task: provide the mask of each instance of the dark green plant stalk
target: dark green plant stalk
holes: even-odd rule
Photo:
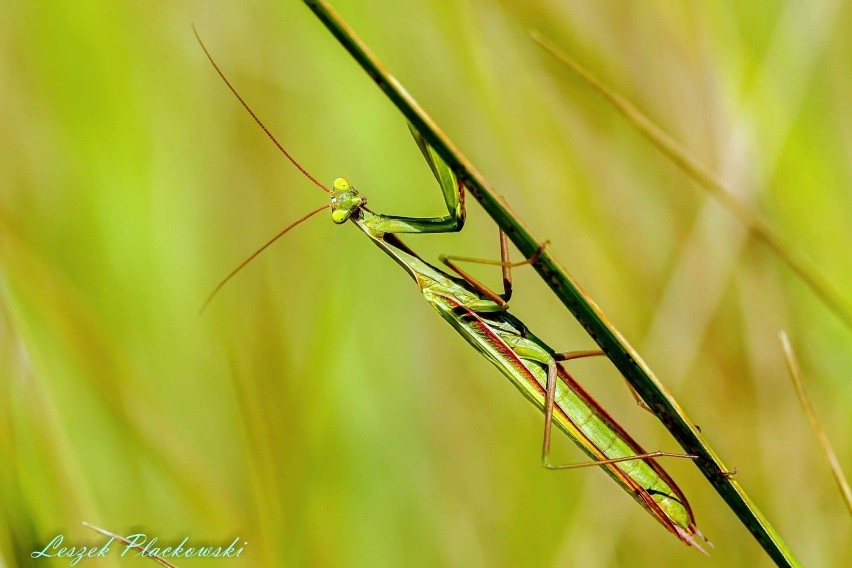
[[[806,256],[801,254],[786,242],[778,232],[747,204],[737,197],[731,189],[714,173],[695,158],[666,132],[640,111],[628,100],[610,88],[537,31],[532,31],[531,36],[540,46],[605,98],[647,139],[665,156],[697,183],[713,198],[739,220],[754,238],[763,243],[807,285],[811,290],[848,328],[852,329],[852,313],[846,301],[823,275],[816,265]]]
[[[534,268],[639,394],[688,454],[700,456],[694,462],[755,538],[779,566],[798,566],[797,561],[776,532],[742,489],[692,422],[635,351],[549,252],[545,249],[533,264]],[[385,93],[405,117],[438,153],[525,257],[531,259],[539,249],[541,241],[534,237],[501,196],[495,192],[481,175],[391,74],[380,63],[335,11],[324,1],[304,0],[316,15]]]

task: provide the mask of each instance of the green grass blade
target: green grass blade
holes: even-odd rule
[[[852,514],[852,491],[835,452],[817,417],[816,412],[810,400],[801,377],[799,366],[787,333],[783,330],[778,333],[784,352],[786,361],[798,398],[809,423],[817,438],[850,514]]]
[[[804,282],[819,299],[852,330],[852,312],[847,301],[824,276],[812,260],[798,251],[782,238],[780,234],[755,211],[734,194],[732,189],[713,172],[701,163],[667,133],[626,99],[604,83],[537,31],[532,31],[531,36],[541,47],[579,77],[608,101],[648,140],[666,157],[691,178],[712,197],[742,223],[753,237],[763,243]]]
[[[538,273],[642,397],[687,453],[699,455],[695,463],[732,510],[778,566],[799,566],[798,562],[772,526],[735,480],[725,475],[728,470],[702,435],[636,352],[549,252],[545,249],[533,266]],[[334,10],[326,2],[313,0],[304,1],[410,122],[452,169],[493,220],[501,227],[526,258],[531,258],[539,248],[540,242],[436,124],[375,57]]]

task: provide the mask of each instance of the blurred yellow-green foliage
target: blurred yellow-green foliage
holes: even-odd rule
[[[79,524],[84,520],[123,534],[140,530],[163,541],[229,542],[237,536],[249,543],[241,559],[177,561],[180,566],[768,566],[766,556],[691,463],[665,462],[692,502],[700,528],[717,544],[709,559],[681,545],[599,471],[547,473],[538,464],[542,416],[423,303],[409,279],[351,226],[334,227],[324,215],[295,230],[230,284],[201,318],[196,310],[216,281],[274,232],[326,199],[283,159],[217,79],[190,32],[193,21],[224,70],[284,144],[321,180],[347,175],[381,212],[422,215],[440,212],[438,189],[398,113],[300,2],[9,2],[0,17],[0,437],[2,496],[0,566],[66,566],[67,560],[32,560],[29,555],[60,533],[73,545],[103,541]],[[594,94],[529,41],[528,29],[538,28],[627,96],[734,186],[801,249],[809,252],[849,300],[852,277],[852,8],[838,0],[675,2],[356,2],[339,0],[334,5],[528,223],[646,358],[799,556],[811,567],[852,563],[849,518],[794,396],[775,333],[790,329],[815,406],[847,469],[852,469],[852,335],[784,267]],[[530,271],[518,270],[513,311],[558,349],[591,348],[592,342]],[[677,449],[665,429],[635,406],[608,362],[572,363],[576,374],[649,449]],[[496,230],[474,203],[464,234],[407,239],[422,253],[496,256]],[[150,565],[112,556],[91,566]],[[563,441],[560,459],[579,460],[579,453]]]

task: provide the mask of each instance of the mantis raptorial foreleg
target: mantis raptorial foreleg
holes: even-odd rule
[[[464,185],[460,183],[453,172],[413,126],[408,126],[417,144],[441,188],[448,215],[440,217],[432,217],[426,218],[383,215],[385,232],[394,234],[401,233],[418,234],[457,232],[463,228],[466,213],[465,202]]]

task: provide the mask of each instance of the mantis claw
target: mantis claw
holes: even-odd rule
[[[538,261],[541,255],[544,250],[551,242],[550,240],[545,240],[536,250],[533,255],[529,258],[528,263],[532,264]]]

